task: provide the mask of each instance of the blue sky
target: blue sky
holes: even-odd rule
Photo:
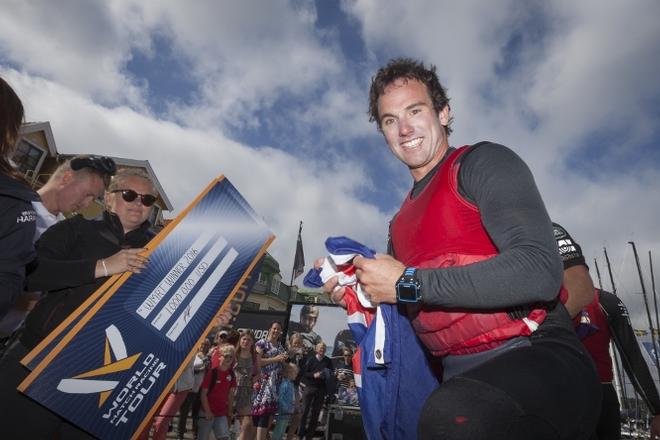
[[[583,246],[589,261],[598,258],[603,267],[602,248],[607,246],[617,277],[636,305],[639,284],[627,241],[636,240],[641,253],[660,251],[657,229],[660,217],[660,151],[657,140],[660,136],[660,3],[654,0],[612,1],[530,1],[497,0],[489,2],[338,0],[201,1],[191,2],[120,0],[83,2],[8,0],[0,17],[0,74],[13,85],[25,103],[28,121],[50,121],[60,153],[88,152],[149,160],[178,211],[184,207],[212,178],[225,173],[278,236],[270,251],[280,262],[284,280],[289,279],[299,221],[304,220],[303,239],[308,262],[324,253],[323,241],[329,235],[348,235],[381,251],[385,249],[386,225],[412,182],[409,173],[392,156],[366,114],[368,82],[377,68],[395,56],[410,56],[436,65],[441,80],[448,89],[455,123],[450,142],[456,146],[489,139],[510,146],[530,165],[552,218],[565,226]]]

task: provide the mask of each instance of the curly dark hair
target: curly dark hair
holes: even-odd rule
[[[446,93],[446,89],[442,87],[436,73],[436,67],[432,64],[428,69],[422,62],[407,58],[397,58],[389,61],[387,65],[381,67],[372,79],[369,95],[369,121],[377,123],[379,131],[382,131],[381,123],[378,112],[378,99],[384,92],[385,88],[399,78],[414,79],[426,85],[430,97],[435,111],[439,113],[444,107],[449,105],[449,99]],[[452,131],[450,126],[453,118],[450,118],[448,123],[444,128],[448,136]]]

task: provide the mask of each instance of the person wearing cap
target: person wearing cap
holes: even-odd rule
[[[3,431],[6,438],[50,439],[55,438],[90,438],[80,430],[18,392],[16,388],[29,373],[19,361],[27,354],[95,292],[111,275],[127,272],[139,273],[148,262],[143,255],[144,247],[153,237],[148,220],[157,197],[157,191],[149,177],[143,170],[127,168],[117,171],[104,195],[106,208],[102,218],[89,220],[79,215],[57,223],[46,231],[36,243],[37,255],[37,265],[27,278],[28,289],[46,292],[27,316],[24,324],[0,361],[0,414],[4,416]]]
[[[76,156],[58,166],[45,185],[37,191],[41,200],[33,204],[38,215],[36,241],[47,228],[64,219],[64,214],[77,212],[90,206],[93,201],[101,196],[109,183],[111,177],[116,171],[116,165],[112,158],[93,156]]]
[[[113,159],[106,157],[80,155],[67,160],[56,168],[46,184],[37,191],[38,197],[32,201],[32,206],[36,214],[36,230],[31,241],[36,242],[45,231],[56,223],[65,219],[64,214],[70,214],[86,208],[96,199],[100,197],[110,181],[111,176],[116,173],[116,165]],[[0,337],[8,338],[18,327],[40,296],[40,292],[29,292],[23,291],[18,297],[14,305],[0,322]]]
[[[303,306],[300,311],[300,322],[291,321],[289,324],[289,333],[297,332],[301,334],[303,341],[304,350],[306,354],[315,349],[316,345],[322,341],[322,338],[313,329],[317,322],[319,315],[319,307],[314,305],[309,304]]]

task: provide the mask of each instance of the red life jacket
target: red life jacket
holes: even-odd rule
[[[613,366],[609,351],[609,346],[611,335],[606,317],[600,305],[599,298],[599,290],[595,288],[595,298],[589,305],[585,307],[590,323],[596,327],[598,330],[582,339],[582,342],[592,358],[596,367],[600,381],[603,383],[609,383],[613,381]],[[576,320],[580,318],[580,314],[577,315]]]
[[[460,164],[458,160],[467,150],[467,145],[452,152],[421,193],[413,199],[409,193],[391,225],[391,239],[396,258],[408,267],[427,268],[438,268],[465,265],[491,258],[499,253],[483,226],[478,207],[465,199],[458,193],[458,175]],[[547,311],[543,309],[534,309],[523,319],[512,319],[504,310],[482,311],[450,311],[426,304],[409,306],[409,311],[416,333],[429,350],[435,355],[476,353],[491,349],[514,337],[530,335],[545,318]]]

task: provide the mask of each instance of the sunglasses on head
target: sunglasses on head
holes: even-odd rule
[[[102,174],[113,176],[116,172],[116,164],[112,158],[101,156],[84,156],[71,159],[70,164],[71,169],[75,171],[85,168],[91,168]]]
[[[114,193],[121,193],[123,200],[127,202],[133,202],[139,195],[141,203],[146,207],[149,207],[153,205],[157,199],[156,196],[149,194],[140,194],[133,190],[129,189],[118,189],[110,192]]]

